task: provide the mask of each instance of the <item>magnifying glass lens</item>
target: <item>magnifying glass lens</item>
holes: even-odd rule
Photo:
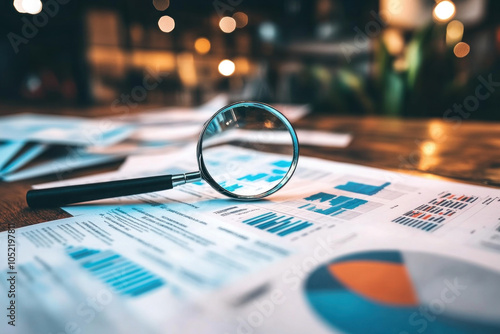
[[[297,137],[290,122],[278,111],[270,106],[256,102],[240,102],[222,108],[207,122],[200,136],[197,148],[199,171],[124,180],[33,190],[28,191],[26,198],[29,207],[36,208],[63,206],[69,204],[122,196],[166,190],[188,183],[197,182],[204,179],[217,191],[230,197],[247,200],[257,199],[270,195],[287,183],[297,166],[299,150]]]
[[[218,112],[208,123],[200,139],[200,167],[204,179],[220,192],[232,197],[245,199],[260,198],[268,195],[276,191],[284,185],[292,175],[296,165],[298,156],[298,145],[296,135],[287,119],[272,107],[261,103],[241,102],[227,107]]]

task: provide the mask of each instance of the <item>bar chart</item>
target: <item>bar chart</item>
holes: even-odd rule
[[[337,216],[349,210],[355,209],[369,202],[368,201],[356,198],[346,197],[348,196],[335,195],[321,192],[305,198],[305,200],[312,203],[305,204],[299,207],[299,209],[304,209],[315,212],[325,215],[332,216]]]
[[[260,208],[256,209],[255,206],[240,205],[213,212],[220,217],[230,217],[228,221],[236,221],[254,228],[283,237],[288,236],[297,232],[302,231],[315,224],[311,221],[301,218],[292,216],[288,213],[280,212],[283,210],[276,210],[265,208]]]
[[[340,193],[322,192],[318,192],[310,195],[302,199],[282,203],[290,208],[290,213],[300,215],[304,215],[305,212],[313,212],[317,214],[314,219],[318,221],[322,221],[325,220],[319,217],[333,217],[344,220],[351,220],[365,213],[383,206],[383,204],[377,202],[355,197],[347,196]]]
[[[164,285],[166,283],[159,277],[145,268],[133,262],[119,254],[111,250],[100,250],[92,249],[80,247],[69,247],[66,251],[68,255],[91,274],[105,284],[112,288],[115,292],[125,296],[133,297],[137,297]]]
[[[392,222],[409,227],[419,229],[427,232],[431,232],[439,228],[459,212],[470,206],[478,200],[477,196],[456,195],[449,192],[444,192],[427,203],[422,204],[415,208],[392,220]]]
[[[338,189],[361,194],[372,196],[378,193],[385,188],[391,184],[390,182],[383,183],[382,185],[378,186],[349,181],[346,184],[337,186],[334,188]]]
[[[333,187],[336,189],[341,190],[346,192],[368,196],[384,200],[394,200],[404,195],[404,194],[412,192],[416,190],[415,188],[387,181],[377,180],[367,178],[358,176],[348,175],[336,180],[337,185]]]
[[[275,212],[267,212],[254,217],[243,220],[242,223],[249,225],[268,232],[273,233],[281,237],[289,235],[289,234],[303,230],[308,227],[313,225],[313,223],[285,215],[282,215]]]
[[[282,179],[285,174],[286,174],[287,170],[278,169],[274,169],[270,172],[272,173],[267,173],[249,174],[242,177],[238,178],[239,181],[247,181],[251,182],[260,181],[262,180],[271,183]]]

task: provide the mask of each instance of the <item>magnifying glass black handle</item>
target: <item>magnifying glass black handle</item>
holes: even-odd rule
[[[173,188],[172,175],[157,176],[107,182],[69,186],[45,189],[31,190],[27,192],[26,199],[29,207],[34,208],[60,207],[69,204],[116,197],[159,191]]]

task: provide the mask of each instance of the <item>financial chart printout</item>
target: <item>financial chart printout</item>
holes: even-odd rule
[[[244,202],[224,198],[203,182],[188,184],[167,191],[105,200],[63,208],[76,217],[15,230],[21,250],[16,275],[22,304],[18,314],[32,315],[30,322],[19,320],[29,334],[40,328],[45,332],[61,332],[69,323],[87,333],[101,333],[139,328],[139,332],[166,333],[335,333],[339,332],[366,333],[366,327],[381,333],[420,333],[424,332],[469,333],[498,333],[500,326],[500,286],[500,190],[427,179],[371,168],[302,157],[293,178],[281,191],[261,201]],[[100,176],[64,181],[68,184],[92,182],[154,174],[188,172],[194,168],[189,158],[177,155],[158,162],[144,173],[133,168]],[[236,187],[246,182],[271,182],[286,169],[279,154],[268,154],[257,169],[229,186]],[[235,158],[243,162],[250,150],[220,146],[221,162]],[[8,289],[4,279],[0,289]]]

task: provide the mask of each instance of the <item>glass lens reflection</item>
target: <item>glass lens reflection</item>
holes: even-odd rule
[[[269,107],[254,103],[244,102],[229,107],[221,111],[211,120],[202,136],[202,151],[204,167],[214,182],[227,191],[237,196],[256,196],[267,192],[279,185],[285,179],[294,159],[294,141],[289,128]],[[276,153],[281,154],[277,160]]]

